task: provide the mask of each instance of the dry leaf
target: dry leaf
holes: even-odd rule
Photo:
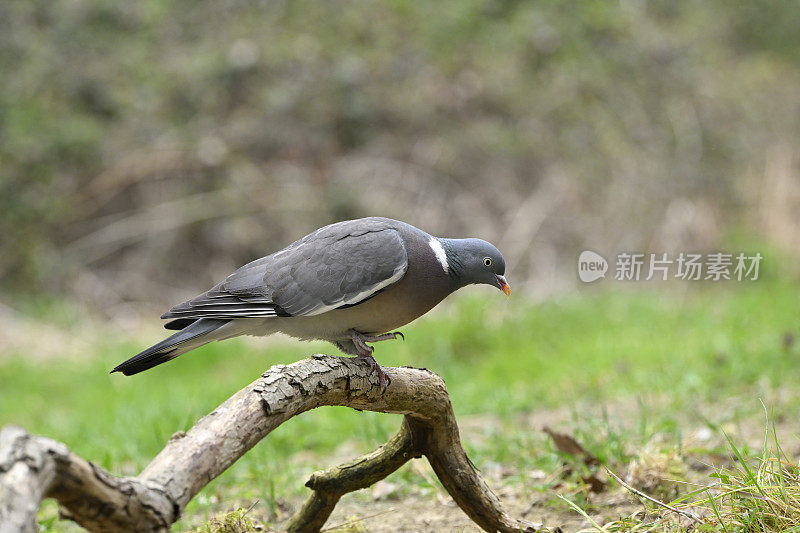
[[[581,458],[584,463],[588,466],[596,466],[600,464],[599,460],[587,450],[571,436],[563,433],[556,432],[545,426],[542,430],[549,435],[553,441],[557,449],[563,453]]]

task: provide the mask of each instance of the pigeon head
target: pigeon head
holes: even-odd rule
[[[510,295],[510,286],[504,276],[505,270],[505,261],[499,250],[489,242],[480,239],[471,238],[467,239],[438,239],[444,250],[446,258],[446,270],[453,280],[457,288],[472,284],[486,284],[494,286],[503,291],[506,295]]]

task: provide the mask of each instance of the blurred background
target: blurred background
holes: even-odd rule
[[[796,149],[800,140],[800,4],[793,2],[578,2],[458,1],[431,4],[423,2],[118,2],[71,0],[4,2],[0,6],[0,285],[4,296],[21,293],[78,299],[93,313],[111,316],[164,307],[205,289],[243,263],[277,249],[325,223],[369,215],[395,216],[440,236],[478,236],[492,241],[506,254],[514,287],[539,297],[576,285],[575,264],[578,252],[714,250],[733,232],[744,232],[793,252],[800,249],[800,187]]]
[[[275,362],[287,363],[332,347],[266,340],[218,342],[133,379],[107,375],[109,369],[164,336],[158,316],[167,308],[207,289],[244,263],[278,249],[326,223],[374,214],[401,219],[441,237],[481,236],[497,245],[506,257],[513,298],[475,288],[408,327],[406,342],[380,345],[380,363],[427,366],[445,377],[472,458],[518,512],[574,514],[552,491],[584,491],[582,477],[557,477],[565,459],[540,432],[542,418],[567,425],[593,453],[621,472],[653,442],[725,452],[720,427],[740,438],[762,437],[763,399],[791,436],[798,433],[800,367],[798,281],[800,274],[800,2],[763,0],[526,2],[513,0],[377,1],[202,1],[12,0],[0,2],[0,426],[11,422],[57,439],[116,473],[136,474],[166,442]],[[394,418],[332,409],[308,414],[280,428],[192,502],[183,527],[193,527],[232,502],[262,502],[253,513],[265,522],[282,521],[303,495],[306,473],[381,444],[400,422]],[[576,258],[588,248],[612,261],[617,252],[758,252],[764,255],[759,281],[624,283],[609,279],[589,285],[577,281]],[[430,473],[411,466],[394,477],[394,497],[419,498],[424,509],[445,497]],[[53,506],[41,524],[60,531]],[[359,499],[350,513],[375,511]],[[455,515],[435,518],[452,525],[465,518]]]

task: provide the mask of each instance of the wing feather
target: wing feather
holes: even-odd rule
[[[259,318],[278,316],[308,316],[320,314],[341,307],[355,305],[402,279],[408,267],[406,250],[399,232],[387,219],[372,218],[343,222],[321,228],[280,251],[247,264],[232,274],[222,283],[203,294],[170,309],[162,318],[177,319],[216,318],[220,319]]]

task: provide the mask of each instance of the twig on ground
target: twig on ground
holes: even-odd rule
[[[704,521],[690,513],[674,507],[648,495],[632,486],[623,480],[608,468],[606,468],[607,473],[625,488],[634,494],[668,510],[685,517],[693,521],[698,524],[704,524]]]

